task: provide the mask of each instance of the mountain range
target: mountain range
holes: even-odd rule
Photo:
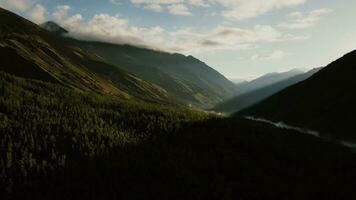
[[[238,90],[240,94],[233,98],[218,104],[212,110],[216,112],[221,112],[227,114],[232,114],[246,108],[258,103],[263,100],[284,89],[290,86],[307,79],[320,70],[322,68],[316,68],[304,73],[298,70],[293,70],[288,72],[282,73],[273,73],[265,75],[255,80],[241,84],[238,84]]]
[[[236,84],[238,92],[236,93],[239,95],[253,91],[273,84],[287,79],[304,73],[304,71],[300,69],[294,69],[289,71],[283,72],[278,72],[268,73],[264,75],[254,79],[250,81],[244,81]]]
[[[0,62],[1,69],[19,76],[60,83],[69,87],[86,91],[92,91],[120,96],[124,98],[136,98],[148,101],[159,102],[173,102],[198,108],[208,107],[232,96],[235,91],[235,85],[222,75],[194,57],[174,54],[126,45],[121,45],[98,42],[83,41],[67,37],[68,31],[53,22],[47,22],[40,27],[33,23],[3,9],[0,9],[0,41],[1,53],[6,56]]]

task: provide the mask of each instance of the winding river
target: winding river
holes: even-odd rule
[[[321,134],[317,131],[307,129],[289,125],[284,123],[285,122],[274,122],[266,119],[260,118],[256,118],[252,116],[246,116],[243,118],[250,120],[258,122],[260,122],[272,125],[278,128],[289,130],[291,130],[304,134],[311,135],[318,138],[323,139],[323,140],[336,143],[348,148],[354,149],[356,154],[356,143],[348,142],[350,141],[336,140],[331,140],[327,138],[321,136]]]

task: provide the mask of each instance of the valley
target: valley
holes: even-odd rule
[[[208,64],[191,55],[165,51],[138,45],[91,40],[73,36],[73,32],[56,22],[35,23],[6,9],[0,9],[0,199],[8,200],[23,199],[67,199],[160,199],[165,200],[196,199],[343,199],[355,195],[356,173],[356,138],[354,126],[356,109],[356,78],[356,51],[352,51],[323,67],[317,67],[302,71],[298,68],[282,72],[271,72],[249,81],[234,83]],[[233,33],[239,35],[252,33],[241,29],[231,29],[222,33],[212,32],[213,38],[220,34],[229,39]],[[206,48],[222,44],[211,40],[202,40]],[[266,63],[270,58],[288,56],[278,52],[273,56],[262,56]],[[80,19],[85,15],[73,15],[65,24]],[[252,38],[243,35],[253,42],[262,36],[254,33]],[[193,38],[204,34],[188,34],[189,29],[181,31]],[[125,20],[117,20],[122,26],[128,26]],[[282,38],[269,38],[268,43],[277,40]],[[143,2],[135,4],[134,9],[139,8]],[[159,12],[172,8],[163,6]],[[93,24],[81,22],[80,26]],[[253,55],[254,61],[260,57]]]

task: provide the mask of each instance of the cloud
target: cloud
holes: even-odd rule
[[[57,7],[57,8],[52,15],[54,20],[62,26],[69,30],[71,35],[77,38],[121,44],[128,44],[140,46],[150,46],[156,43],[164,43],[161,40],[161,33],[164,30],[159,26],[147,28],[143,27],[131,26],[127,20],[119,17],[120,16],[113,16],[106,14],[95,14],[92,18],[88,20],[84,20],[81,14],[76,14],[69,17],[68,13],[71,8],[67,5],[63,5]]]
[[[288,16],[290,18],[299,18],[303,17],[303,13],[301,12],[291,12],[293,13],[289,13]]]
[[[284,58],[290,54],[288,53],[283,51],[277,50],[272,52],[271,52],[267,54],[256,54],[252,56],[251,55],[251,60],[273,60],[280,59]]]
[[[202,0],[131,0],[131,1],[135,6],[144,8],[155,12],[159,12],[166,11],[171,14],[174,15],[187,16],[191,16],[192,12],[190,11],[190,7],[205,7],[209,6],[208,1],[213,1],[211,0],[206,1]]]
[[[56,10],[52,13],[52,15],[54,19],[54,20],[62,22],[68,17],[68,12],[71,8],[70,6],[66,5],[60,5],[62,6],[57,6]]]
[[[168,9],[171,14],[176,15],[188,16],[192,15],[192,14],[186,6],[182,4],[175,4],[168,6]]]
[[[39,24],[44,22],[45,20],[46,8],[40,4],[37,4],[28,14],[29,19],[33,21],[34,22]]]
[[[163,7],[159,4],[149,4],[144,7],[145,8],[152,11],[157,12],[162,12],[163,11]]]
[[[0,0],[0,6],[6,9],[14,11],[21,11],[23,12],[29,9],[35,2],[35,0]]]
[[[155,11],[167,11],[172,14],[176,15],[180,15],[187,16],[193,14],[190,10],[194,7],[208,7],[212,5],[214,6],[223,7],[222,15],[227,19],[231,21],[236,21],[248,19],[260,16],[269,12],[287,7],[291,7],[300,5],[305,3],[308,0],[131,0],[131,3],[138,7],[141,7]],[[161,8],[159,9],[151,9],[153,8]]]
[[[312,27],[319,23],[322,17],[323,16],[333,11],[330,9],[322,8],[324,9],[320,9],[312,11],[309,13],[305,15],[302,15],[304,14],[299,12],[297,13],[290,13],[288,16],[292,18],[295,18],[290,20],[279,24],[278,26],[283,28],[290,29],[303,29],[307,28]]]
[[[223,16],[227,19],[233,21],[238,21],[257,17],[265,14],[269,12],[287,7],[291,7],[300,5],[305,3],[308,0],[214,0],[218,3],[225,7],[226,10],[223,11]]]
[[[122,5],[121,4],[120,0],[109,0],[110,3],[118,5]]]
[[[129,21],[117,15],[113,16],[105,13],[95,15],[86,21],[80,14],[69,16],[67,11],[71,10],[69,6],[58,6],[53,15],[54,20],[69,30],[71,35],[77,38],[121,44],[129,44],[137,46],[142,46],[172,52],[188,53],[231,49],[235,50],[253,48],[261,44],[266,43],[282,42],[286,41],[306,39],[308,37],[302,36],[297,36],[281,32],[273,27],[266,25],[257,25],[250,29],[227,26],[219,26],[207,31],[201,31],[196,28],[179,28],[169,31],[159,26],[151,27],[144,27],[131,25]]]

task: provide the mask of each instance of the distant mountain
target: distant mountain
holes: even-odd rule
[[[238,83],[237,86],[237,90],[239,95],[253,91],[273,84],[290,78],[303,73],[305,72],[299,69],[294,69],[289,71],[285,72],[278,73],[278,72],[269,73],[250,81],[246,81]]]
[[[254,90],[244,93],[222,103],[217,105],[213,110],[217,112],[223,112],[221,113],[231,114],[239,111],[255,104],[290,86],[297,83],[307,79],[320,70],[322,68],[316,68],[305,73],[299,74],[282,80],[258,89]],[[267,77],[275,77],[279,79],[283,76],[279,76],[276,74],[272,75],[264,76],[270,82],[275,82],[272,80]],[[287,77],[287,74],[293,74],[291,73],[285,73],[283,77]],[[260,83],[263,80],[260,78]]]
[[[58,31],[63,32],[61,28],[54,28],[56,34],[51,33],[37,25],[12,13],[0,8],[0,70],[22,77],[36,79],[58,83],[77,90],[86,91],[91,91],[119,96],[126,99],[137,98],[144,100],[161,102],[169,100],[167,91],[156,85],[146,81],[133,74],[119,69],[97,55],[86,52],[78,47],[73,45],[73,40],[57,36]],[[46,24],[51,24],[55,27],[51,22]]]
[[[290,87],[280,92],[257,105],[240,112],[239,115],[249,115],[257,117],[264,118],[275,121],[282,121],[289,124],[318,131],[325,136],[329,136],[337,138],[354,140],[356,141],[355,125],[356,119],[356,80],[355,76],[356,72],[356,50],[347,54],[341,58],[333,62],[308,79]]]

